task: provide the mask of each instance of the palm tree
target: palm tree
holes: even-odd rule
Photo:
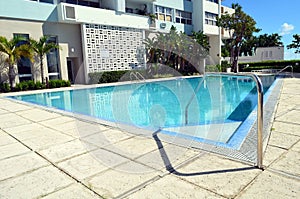
[[[0,53],[2,53],[7,57],[4,61],[8,64],[9,70],[8,74],[9,78],[9,81],[11,88],[14,87],[14,83],[16,74],[15,70],[15,66],[19,60],[23,57],[26,57],[32,60],[32,51],[29,45],[27,44],[18,45],[21,41],[26,41],[26,38],[20,36],[16,36],[11,39],[12,40],[6,40],[8,39],[0,35]]]
[[[42,83],[45,83],[44,72],[44,66],[43,62],[45,55],[51,51],[51,50],[55,49],[59,49],[60,47],[56,43],[48,42],[49,38],[49,36],[43,36],[37,41],[31,38],[30,41],[31,48],[32,48],[34,52],[38,55],[40,62],[41,73]]]
[[[295,49],[295,53],[300,53],[300,34],[294,34],[293,37],[294,39],[291,44],[287,45],[287,49]]]

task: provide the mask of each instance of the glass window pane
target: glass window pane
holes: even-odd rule
[[[164,8],[159,6],[158,8],[158,12],[163,13],[164,13]]]
[[[59,66],[58,53],[58,49],[52,49],[47,55],[47,61],[48,69],[48,73],[59,73]],[[51,36],[48,41],[48,43],[53,43],[57,44],[57,37],[55,36]]]
[[[172,17],[170,16],[166,16],[166,21],[170,21],[171,22],[172,21]]]
[[[39,2],[49,3],[53,4],[53,0],[39,0]]]
[[[159,14],[159,15],[158,19],[161,20],[165,21],[165,15],[163,14]]]
[[[170,8],[166,8],[166,14],[172,14],[172,9]]]

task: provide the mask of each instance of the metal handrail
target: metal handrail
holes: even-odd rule
[[[224,76],[247,76],[252,78],[256,84],[258,98],[257,111],[257,167],[261,169],[263,168],[263,86],[261,80],[256,74],[250,73],[244,74],[246,73],[236,73],[232,74],[226,73],[206,73],[203,77],[202,81],[198,84],[197,88],[193,94],[193,95],[187,105],[185,111],[185,119],[187,125],[188,121],[188,108],[194,98],[196,94],[196,92],[198,92],[206,77],[211,76],[217,76],[215,77]]]
[[[289,65],[285,67],[276,73],[276,75],[280,74],[280,73],[289,68],[291,68],[292,78],[293,76],[293,66],[291,65]]]
[[[141,80],[139,81],[144,80],[145,82],[145,79],[142,74],[136,71],[137,72],[131,72],[130,75],[130,79],[132,82],[132,76],[134,76],[136,80]]]

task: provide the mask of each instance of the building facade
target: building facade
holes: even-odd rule
[[[9,39],[16,35],[20,35],[26,38],[38,39],[44,35],[50,36],[51,42],[55,42],[61,46],[61,50],[54,50],[48,54],[45,60],[45,77],[52,79],[68,79],[75,83],[88,83],[88,73],[117,70],[126,70],[145,66],[145,57],[143,41],[149,34],[159,32],[168,32],[173,24],[179,31],[190,34],[194,31],[202,31],[209,37],[210,47],[210,61],[216,64],[220,63],[221,47],[221,38],[229,36],[216,25],[216,17],[226,12],[233,12],[231,8],[223,7],[220,0],[8,0],[0,0],[0,35]],[[40,78],[38,67],[24,61],[17,66],[17,81]],[[153,23],[148,14],[154,14],[157,18]]]
[[[280,60],[284,60],[284,46],[276,46],[272,47],[258,47],[255,52],[253,56],[240,56],[239,58],[239,62],[242,63],[257,62],[273,60],[274,61]],[[228,58],[226,59],[230,60],[230,58]]]

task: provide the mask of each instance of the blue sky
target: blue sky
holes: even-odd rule
[[[295,54],[293,50],[287,50],[286,46],[291,43],[293,39],[292,34],[300,34],[300,0],[223,0],[221,4],[230,7],[232,3],[237,3],[241,5],[244,12],[251,16],[257,23],[256,27],[262,29],[257,35],[268,33],[266,34],[279,33],[282,37],[281,41],[284,43],[285,49],[285,54],[284,58],[287,60],[294,59],[300,59],[300,54]]]

